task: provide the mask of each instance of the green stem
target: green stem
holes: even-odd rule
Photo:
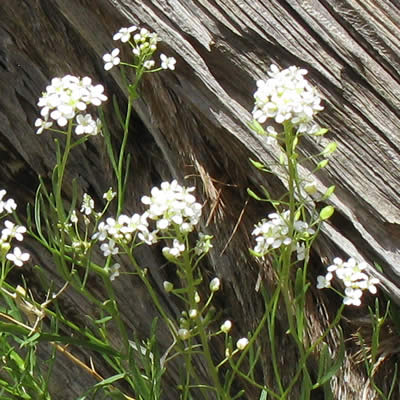
[[[222,399],[230,399],[230,397],[225,391],[220,382],[217,369],[213,361],[209,345],[209,341],[205,327],[203,317],[200,313],[196,318],[196,323],[197,325],[204,356],[208,366],[208,371],[215,386],[216,392],[220,395]],[[196,287],[193,272],[192,259],[191,261],[190,252],[187,250],[183,253],[184,259],[182,267],[187,286],[189,298],[190,309],[197,309],[197,304],[195,300],[196,294]],[[189,249],[189,244],[187,234],[184,238],[178,230],[176,236],[180,242],[185,242],[185,248]]]
[[[131,117],[132,105],[134,99],[133,94],[129,92],[127,111],[124,126],[123,140],[122,141],[119,156],[117,174],[117,181],[118,201],[117,216],[121,214],[124,202],[125,190],[125,174],[124,167],[125,153],[128,137],[129,129],[129,125]],[[129,165],[125,165],[125,169],[129,168]]]

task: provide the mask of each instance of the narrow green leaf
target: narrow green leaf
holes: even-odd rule
[[[112,320],[112,316],[106,316],[106,317],[99,319],[94,322],[97,324],[103,324],[111,320]]]
[[[252,189],[247,188],[247,192],[249,195],[250,196],[255,199],[259,201],[264,201],[264,199],[263,199],[256,194],[256,193],[251,190]]]
[[[321,387],[323,385],[327,382],[337,373],[342,366],[344,358],[345,352],[345,348],[343,336],[342,335],[339,341],[339,348],[335,362],[330,366],[324,374],[324,375],[318,382]]]
[[[252,165],[256,168],[260,170],[264,169],[264,164],[261,163],[257,161],[253,160],[250,157],[249,159]]]
[[[323,201],[327,199],[332,195],[335,190],[335,185],[333,185],[329,187],[324,194],[320,201]]]

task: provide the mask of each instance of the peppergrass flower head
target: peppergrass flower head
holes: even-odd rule
[[[150,58],[153,53],[157,50],[157,44],[160,40],[157,34],[149,31],[145,28],[141,28],[139,32],[135,34],[133,38],[134,41],[134,45],[132,45],[132,53],[136,56],[142,59],[146,59]]]
[[[112,50],[111,53],[103,55],[103,60],[105,63],[104,68],[107,72],[109,70],[120,63],[120,61],[121,61],[119,56],[120,50],[117,48],[116,48]]]
[[[171,228],[176,227],[183,233],[187,233],[192,231],[199,220],[201,215],[201,204],[197,203],[195,197],[190,193],[194,191],[195,187],[185,188],[179,185],[175,179],[171,182],[163,182],[160,187],[153,187],[151,191],[151,196],[143,196],[141,200],[144,204],[148,206],[147,214],[149,219],[156,221],[157,230],[162,231],[167,231]]]
[[[286,212],[281,215],[277,213],[272,213],[268,215],[268,219],[261,220],[255,227],[252,233],[256,238],[257,243],[254,249],[255,252],[262,256],[267,254],[272,249],[276,249],[284,245],[288,245],[293,241],[289,236],[288,238],[289,230],[285,217],[287,217],[288,212]]]
[[[327,272],[326,276],[318,276],[317,279],[318,280],[317,287],[319,289],[330,287],[330,283],[335,273],[336,278],[342,281],[345,287],[343,299],[343,304],[350,305],[360,306],[362,294],[366,290],[370,291],[374,295],[377,291],[376,285],[380,282],[378,279],[367,275],[366,271],[368,270],[368,264],[364,262],[357,262],[354,258],[349,258],[347,262],[338,257],[333,260],[333,264],[327,267]]]
[[[100,222],[97,228],[97,232],[92,235],[92,239],[103,241],[107,239],[107,238],[111,240],[115,243],[120,243],[128,244],[133,240],[135,233],[138,233],[139,239],[146,241],[142,238],[150,236],[148,229],[147,214],[140,215],[136,213],[129,217],[124,214],[120,215],[117,220],[111,217],[107,218],[105,222],[104,221]]]
[[[320,105],[321,98],[317,95],[315,90],[304,77],[307,73],[307,71],[294,66],[288,68],[280,71],[276,65],[271,65],[270,70],[267,74],[271,77],[266,81],[262,80],[257,80],[257,89],[254,94],[255,104],[253,111],[252,111],[254,119],[260,123],[264,123],[269,119],[274,119],[276,123],[281,124],[289,120],[295,126],[299,132],[304,132],[315,133],[316,129],[316,125],[313,121],[314,115],[324,108]]]
[[[59,127],[64,127],[70,121],[77,117],[91,105],[98,106],[108,98],[103,93],[104,89],[102,85],[93,85],[92,81],[89,77],[79,78],[71,75],[67,75],[62,78],[53,78],[50,85],[46,87],[46,90],[39,99],[38,104],[41,109],[40,115],[43,116],[35,121],[35,125],[39,128],[36,133],[39,134],[44,130],[50,128],[53,119]],[[76,132],[78,134],[86,133],[91,134],[98,134],[100,125],[98,121],[94,122],[93,119],[83,115],[76,121],[78,126]]]

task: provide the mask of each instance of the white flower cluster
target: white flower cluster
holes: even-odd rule
[[[50,85],[46,87],[46,90],[39,99],[38,106],[42,108],[40,113],[43,118],[39,118],[34,122],[37,129],[36,133],[40,134],[45,130],[50,128],[54,120],[60,128],[67,125],[68,121],[75,119],[75,133],[78,135],[84,134],[91,135],[95,135],[99,133],[101,128],[101,123],[99,119],[94,120],[90,114],[84,113],[89,105],[100,106],[107,98],[103,93],[104,89],[102,85],[93,85],[91,78],[87,77],[81,78],[69,75],[67,75],[62,78],[53,78]]]
[[[254,95],[255,101],[255,105],[252,112],[254,119],[263,124],[268,119],[274,119],[276,123],[281,124],[289,120],[300,132],[316,133],[314,132],[320,128],[317,124],[313,123],[313,116],[324,108],[320,104],[321,98],[317,95],[315,90],[303,76],[307,74],[307,70],[292,66],[280,71],[276,65],[271,65],[270,70],[267,74],[271,77],[266,81],[262,80],[257,80],[257,89]]]
[[[146,243],[150,244],[154,243],[156,236],[148,231],[147,213],[142,214],[144,215],[134,214],[130,217],[123,214],[118,217],[117,220],[111,217],[106,219],[106,222],[100,222],[98,226],[97,231],[92,237],[93,240],[105,241],[107,239],[109,243],[103,243],[100,247],[105,257],[112,255],[118,254],[119,250],[116,244],[119,242],[127,244],[132,241],[137,232],[139,239],[144,241]]]
[[[151,191],[151,197],[147,196],[143,196],[141,200],[145,204],[149,206],[147,213],[149,218],[155,221],[157,229],[161,231],[166,231],[172,226],[176,227],[183,233],[191,232],[200,219],[202,208],[201,204],[197,203],[195,197],[190,193],[194,191],[195,187],[185,188],[179,185],[175,179],[171,182],[163,182],[160,187],[153,187]]]
[[[151,196],[142,196],[142,202],[148,206],[148,210],[141,214],[134,214],[130,217],[123,214],[116,219],[110,217],[99,223],[97,230],[92,236],[92,240],[107,241],[100,246],[105,257],[119,253],[118,244],[127,245],[137,238],[141,241],[150,245],[158,242],[160,233],[174,235],[178,231],[185,234],[191,232],[200,219],[201,213],[201,206],[192,194],[194,187],[186,188],[180,186],[176,180],[170,182],[163,182],[160,187],[152,187]],[[171,247],[165,246],[162,251],[167,259],[178,259],[185,250],[185,244],[174,238]],[[208,252],[211,247],[211,236],[200,234],[194,250],[195,254],[200,255]],[[93,206],[91,197],[86,194],[81,211],[88,215],[92,212]],[[149,230],[149,224],[151,220],[155,222],[155,230]]]
[[[29,253],[23,253],[19,247],[15,247],[12,252],[9,252],[11,245],[11,241],[15,239],[20,242],[23,240],[23,236],[27,229],[23,226],[17,225],[7,219],[4,223],[5,228],[1,230],[0,241],[0,256],[1,258],[5,256],[6,259],[10,261],[16,266],[21,267],[30,257]],[[0,190],[0,214],[4,213],[2,212],[10,213],[16,209],[16,204],[13,199],[3,200],[6,193],[6,190]]]
[[[288,224],[289,220],[289,211],[286,211],[281,214],[275,213],[268,214],[268,219],[261,220],[255,227],[252,233],[252,235],[256,236],[256,240],[257,244],[254,248],[254,252],[262,256],[266,255],[271,249],[277,249],[283,245],[288,245],[292,243],[292,239],[289,235],[289,228]],[[315,233],[314,229],[310,228],[306,222],[300,220],[294,221],[294,229],[299,235],[298,240],[307,238]],[[301,246],[297,246],[300,253],[302,250]]]
[[[157,34],[149,31],[145,28],[140,29],[136,26],[127,27],[122,28],[113,36],[113,40],[117,41],[119,40],[123,43],[128,42],[132,48],[132,52],[134,56],[139,58],[139,62],[142,62],[145,69],[149,70],[153,69],[155,65],[155,61],[150,58],[157,49],[157,44],[160,40]],[[103,61],[105,62],[104,69],[108,70],[121,63],[120,54],[120,50],[116,48],[111,51],[111,53],[104,54]],[[176,61],[175,58],[161,54],[160,57],[161,65],[161,69],[167,69],[174,70]]]
[[[327,288],[331,286],[331,281],[333,277],[333,273],[335,273],[336,277],[344,283],[345,289],[345,295],[342,302],[347,305],[361,306],[361,298],[364,290],[369,290],[370,293],[375,294],[377,290],[376,286],[380,281],[376,278],[368,276],[365,272],[368,268],[368,264],[364,262],[356,262],[356,259],[350,258],[345,262],[339,258],[335,258],[332,265],[328,266],[326,275],[317,277],[317,289]]]

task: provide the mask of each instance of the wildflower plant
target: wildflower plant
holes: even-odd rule
[[[304,308],[309,285],[308,270],[311,246],[323,224],[334,212],[333,206],[327,205],[317,212],[316,201],[327,201],[334,191],[334,186],[329,187],[324,193],[320,193],[315,179],[313,175],[328,164],[328,159],[336,149],[336,143],[329,142],[320,153],[313,156],[305,157],[300,152],[301,139],[307,136],[311,139],[324,135],[327,131],[315,121],[316,114],[323,110],[320,97],[317,92],[305,78],[307,71],[294,66],[281,70],[273,64],[268,72],[268,80],[257,80],[257,89],[254,95],[253,122],[249,125],[256,133],[265,136],[268,144],[277,148],[280,155],[275,169],[266,167],[262,163],[252,160],[252,164],[261,171],[269,173],[277,173],[287,188],[287,193],[279,199],[273,199],[265,188],[264,192],[266,197],[262,198],[249,188],[249,194],[256,199],[268,202],[275,210],[256,224],[252,234],[255,238],[255,247],[249,251],[256,257],[262,258],[269,257],[276,270],[278,282],[274,294],[266,297],[266,314],[265,319],[271,347],[273,369],[277,390],[267,387],[262,390],[275,398],[286,399],[296,385],[301,387],[302,399],[309,399],[313,390],[322,388],[328,397],[332,396],[329,380],[338,372],[343,360],[343,338],[337,360],[328,360],[325,356],[325,350],[328,346],[325,342],[326,337],[339,321],[345,306],[360,306],[362,293],[367,289],[373,294],[377,293],[376,285],[380,282],[369,274],[367,265],[364,261],[358,262],[351,258],[345,263],[339,258],[335,258],[332,265],[328,266],[326,275],[317,277],[317,289],[333,288],[335,278],[345,286],[344,294],[338,289],[334,289],[343,299],[343,304],[339,309],[333,322],[319,339],[313,343],[309,343],[307,319]],[[281,301],[285,305],[288,328],[287,332],[298,351],[299,359],[294,375],[287,385],[283,384],[281,365],[278,365],[278,356],[276,346],[276,310]],[[314,378],[308,366],[308,360],[311,355],[317,353],[319,374]],[[313,174],[306,176],[300,174],[300,164],[312,161],[316,164]]]
[[[61,78],[54,78],[39,99],[40,117],[35,121],[36,133],[56,133],[56,163],[50,185],[40,179],[34,205],[29,207],[26,227],[21,224],[16,213],[16,201],[6,198],[6,190],[0,190],[0,216],[2,227],[0,238],[1,292],[5,304],[0,311],[0,349],[2,367],[7,376],[1,383],[4,393],[17,398],[52,399],[48,388],[53,364],[60,351],[84,371],[97,379],[98,383],[87,389],[79,399],[93,398],[99,393],[109,398],[138,399],[162,399],[164,371],[177,359],[181,380],[177,386],[182,400],[197,398],[229,400],[245,397],[242,382],[259,389],[261,398],[287,399],[296,384],[302,385],[302,399],[308,399],[312,390],[323,387],[328,394],[330,378],[339,370],[343,356],[342,346],[336,361],[330,359],[324,339],[339,321],[344,305],[360,306],[362,292],[376,293],[378,281],[368,275],[366,265],[351,258],[345,263],[337,257],[324,275],[317,278],[317,288],[331,287],[335,278],[344,284],[343,305],[327,330],[315,343],[308,343],[305,298],[310,284],[307,280],[311,246],[322,225],[334,213],[331,205],[315,212],[315,198],[327,200],[334,190],[333,186],[320,195],[313,174],[301,178],[298,167],[302,161],[298,149],[302,136],[319,136],[327,133],[315,121],[314,116],[323,109],[318,93],[305,79],[306,71],[293,66],[282,71],[271,65],[268,80],[257,81],[251,129],[267,138],[267,143],[280,149],[279,169],[288,189],[288,193],[276,201],[267,192],[264,200],[250,190],[252,197],[269,202],[273,209],[256,224],[252,233],[255,243],[250,254],[259,258],[271,257],[279,280],[276,290],[272,296],[261,290],[266,305],[264,314],[257,328],[245,337],[237,337],[234,320],[221,320],[212,303],[223,288],[223,277],[206,277],[200,268],[204,259],[211,250],[213,237],[200,230],[203,206],[196,198],[196,188],[184,186],[176,180],[164,181],[142,197],[143,212],[126,213],[124,209],[130,157],[126,150],[133,105],[140,95],[140,83],[144,74],[175,69],[176,60],[162,53],[156,58],[160,37],[145,28],[132,26],[122,28],[112,36],[118,46],[103,56],[105,71],[119,69],[126,87],[128,99],[126,113],[121,112],[115,100],[114,107],[122,128],[121,144],[115,149],[102,105],[107,99],[102,85],[93,83],[91,78],[67,75]],[[102,205],[88,193],[80,194],[74,182],[71,200],[63,199],[64,177],[71,151],[95,135],[103,135],[113,172],[116,189],[110,188],[104,193]],[[139,276],[161,318],[153,320],[148,339],[137,338],[123,319],[123,307],[113,287],[121,276]],[[53,281],[46,286],[46,300],[38,303],[26,285],[14,287],[6,280],[10,271],[34,263],[24,246],[26,234],[53,257],[55,267],[65,284],[56,291]],[[154,286],[149,269],[138,263],[136,255],[139,246],[157,246],[173,272],[173,282],[165,280],[162,285],[166,295],[174,299],[181,312],[177,315],[163,308],[158,287]],[[287,385],[283,384],[276,346],[277,309],[280,302],[284,303],[289,327],[287,333],[298,348],[299,360],[295,375]],[[83,327],[69,320],[57,301],[65,291],[74,291],[84,296],[96,310],[96,317],[89,316]],[[259,360],[256,342],[264,332],[271,345],[271,356],[276,387],[272,388],[255,380],[254,371]],[[110,372],[109,376],[101,376],[94,365],[78,359],[70,350],[74,345],[99,354]],[[44,342],[54,348],[47,362],[48,370],[44,373],[36,361],[37,346]],[[170,346],[161,353],[156,338],[159,328],[169,331]],[[308,368],[308,359],[318,350],[321,355],[318,376],[314,377]],[[317,164],[314,173],[325,166],[336,145],[332,142],[317,156],[324,159]],[[90,277],[96,277],[105,294],[101,296],[87,285]],[[212,351],[213,339],[224,343],[225,353],[216,356]],[[259,162],[253,161],[254,166],[263,171],[272,172]],[[122,46],[128,47],[130,58],[123,60]],[[205,372],[197,370],[195,362],[206,366]],[[25,357],[15,348],[15,343],[25,350]],[[120,343],[114,343],[115,330],[120,338]],[[46,274],[40,266],[34,266],[40,273]],[[274,126],[262,126],[274,121]]]

